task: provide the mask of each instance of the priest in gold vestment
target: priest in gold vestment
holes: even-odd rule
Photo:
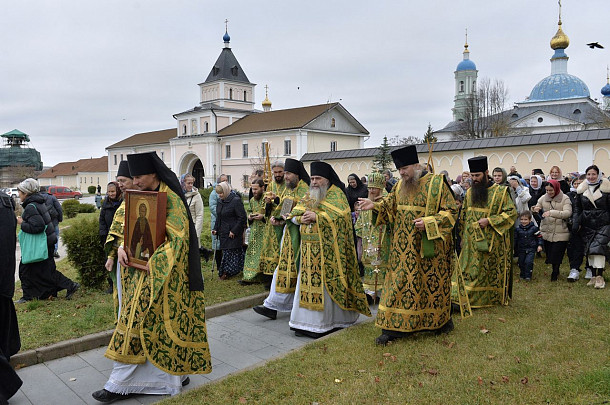
[[[300,251],[300,268],[289,325],[297,336],[306,336],[317,338],[338,329],[350,326],[356,322],[360,313],[367,316],[371,315],[360,278],[353,236],[351,213],[345,192],[345,187],[334,170],[328,163],[317,161],[311,163],[311,182],[309,192],[292,211],[288,218],[300,227],[301,244]]]
[[[392,226],[389,260],[376,319],[376,326],[382,329],[382,334],[376,338],[376,344],[384,345],[393,340],[404,337],[411,333],[422,331],[449,332],[454,328],[451,318],[451,282],[453,249],[452,230],[456,220],[457,209],[452,191],[442,175],[423,173],[415,146],[411,145],[392,152],[392,157],[401,177],[398,183],[386,197],[375,203],[368,199],[360,199],[359,204],[362,210],[373,210],[377,224],[387,224]]]
[[[110,376],[103,389],[93,393],[93,397],[100,402],[110,402],[126,399],[136,394],[175,395],[189,382],[187,374],[202,374],[211,372],[211,360],[206,331],[203,286],[198,245],[195,228],[177,177],[157,156],[155,152],[128,155],[129,168],[135,189],[165,192],[167,200],[165,241],[154,250],[147,263],[147,271],[128,267],[128,259],[123,246],[125,207],[121,206],[116,212],[107,241],[108,248],[115,249],[121,268],[117,278],[118,312],[118,321],[105,355],[115,361]]]
[[[510,297],[512,254],[511,238],[517,213],[514,203],[506,186],[496,184],[489,178],[487,157],[479,156],[468,160],[473,184],[466,194],[461,211],[459,222],[462,236],[462,247],[459,258],[459,266],[461,267],[465,283],[465,287],[472,309],[497,305],[507,305]],[[453,283],[453,301],[457,303],[457,284],[455,279]]]

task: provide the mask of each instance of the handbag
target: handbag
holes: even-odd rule
[[[21,262],[24,264],[39,262],[48,259],[48,251],[46,231],[48,225],[45,225],[45,229],[41,232],[36,234],[27,233],[20,230],[18,236],[21,252]],[[36,209],[36,205],[32,204]]]

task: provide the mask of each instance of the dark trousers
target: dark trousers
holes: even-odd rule
[[[584,244],[582,239],[580,235],[576,234],[571,234],[567,249],[567,254],[569,261],[571,269],[575,269],[579,271],[583,261],[584,257]]]
[[[525,250],[520,250],[518,256],[518,265],[520,269],[520,278],[525,279],[531,279],[532,277],[534,260],[536,252],[536,249],[529,249]]]

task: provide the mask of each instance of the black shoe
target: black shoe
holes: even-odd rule
[[[295,333],[295,337],[307,337],[315,339],[317,339],[328,334],[332,332],[332,330],[328,332],[324,333],[318,333],[299,329],[294,328]]]
[[[249,282],[244,280],[239,280],[238,283],[239,284],[243,286],[246,286],[254,284],[253,282]]]
[[[553,282],[558,280],[558,275],[560,274],[556,273],[552,273],[551,276],[551,281]]]
[[[207,263],[209,260],[213,255],[213,250],[208,249],[204,247],[200,247],[199,250],[201,255]]]
[[[447,323],[440,328],[434,331],[435,335],[439,335],[443,333],[447,334],[453,330],[454,329],[454,325],[452,321],[452,319],[450,319]]]
[[[378,345],[385,346],[390,342],[391,342],[398,338],[385,334],[382,333],[380,336],[375,339],[375,344]]]
[[[107,403],[112,403],[116,401],[121,400],[127,399],[133,396],[133,394],[120,394],[111,392],[106,390],[107,389],[102,389],[91,394],[93,398],[100,402]]]
[[[269,309],[261,305],[262,306],[257,306],[253,307],[253,310],[257,313],[261,315],[265,316],[273,320],[277,319],[277,311],[275,310]]]
[[[70,300],[76,291],[80,288],[80,284],[75,282],[71,285],[73,286],[67,290],[66,299],[66,300]]]
[[[182,382],[182,387],[184,387],[188,385],[189,385],[190,381],[190,377],[187,376]]]
[[[60,256],[58,252],[56,250],[53,255],[54,258],[60,258]]]

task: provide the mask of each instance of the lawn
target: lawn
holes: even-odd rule
[[[65,300],[65,291],[59,292],[59,298],[41,301],[33,301],[23,304],[16,304],[18,320],[22,343],[22,351],[36,348],[69,339],[114,328],[114,317],[112,296],[101,291],[81,288],[70,301]],[[202,261],[202,271],[204,275],[206,304],[208,306],[235,299],[260,293],[265,291],[262,285],[240,286],[237,281],[241,278],[241,274],[229,280],[222,281],[217,278],[217,270],[213,276],[211,272],[212,260],[208,262]],[[67,257],[56,261],[58,270],[73,280],[78,281],[77,271],[71,266]],[[209,225],[209,215],[206,215],[202,239],[204,246],[210,246]],[[61,227],[63,228],[85,217],[99,215],[99,213],[79,214],[74,218],[62,222]],[[19,281],[17,282],[14,300],[18,300],[22,294]],[[102,262],[99,269],[103,268]]]
[[[533,281],[528,283],[515,280],[514,299],[509,306],[475,310],[473,317],[464,320],[454,315],[455,330],[448,335],[436,336],[430,333],[421,333],[384,347],[376,347],[373,340],[381,332],[370,322],[350,328],[258,368],[231,376],[167,400],[164,404],[343,404],[599,404],[610,402],[610,289],[598,290],[585,286],[585,279],[573,284],[566,283],[567,266],[562,267],[562,280],[553,284],[549,281],[550,273],[541,259],[537,259]]]

